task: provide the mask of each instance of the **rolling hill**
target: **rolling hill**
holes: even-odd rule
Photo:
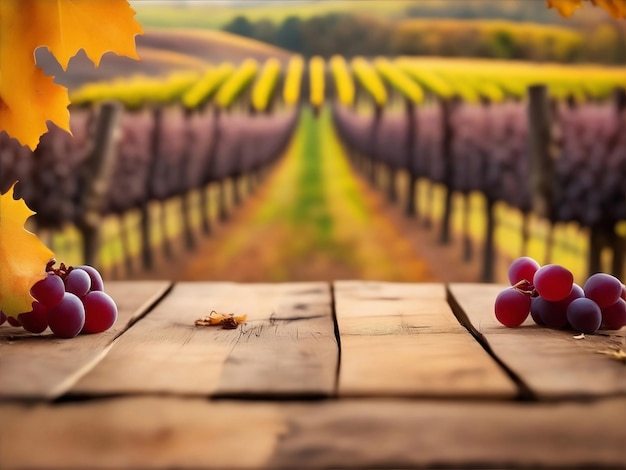
[[[291,55],[288,51],[254,40],[215,30],[171,29],[148,29],[144,35],[136,37],[137,51],[142,60],[138,61],[111,53],[105,54],[99,67],[95,68],[82,50],[72,58],[67,71],[63,71],[57,61],[44,47],[36,50],[36,61],[46,74],[55,76],[55,81],[66,86],[71,90],[89,82],[136,75],[157,76],[166,75],[177,70],[202,69],[213,63],[228,61],[238,63],[249,56],[261,61],[271,57],[285,59]]]

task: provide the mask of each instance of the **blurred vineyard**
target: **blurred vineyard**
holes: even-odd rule
[[[3,193],[17,179],[16,192],[38,213],[33,230],[43,234],[56,252],[65,250],[58,233],[78,235],[80,251],[64,254],[64,258],[98,265],[114,276],[128,276],[138,269],[153,270],[160,255],[169,256],[173,236],[182,239],[189,253],[194,253],[201,238],[210,236],[214,225],[227,219],[231,210],[260,185],[292,142],[305,107],[311,108],[314,116],[329,115],[347,158],[373,188],[384,192],[420,230],[435,232],[441,245],[463,244],[459,263],[479,262],[481,281],[495,280],[497,256],[535,255],[541,262],[559,261],[561,256],[575,257],[582,275],[604,269],[621,277],[624,264],[624,222],[626,218],[626,73],[623,69],[455,59],[334,57],[305,59],[297,56],[214,64],[201,71],[184,71],[157,78],[135,77],[88,84],[73,91],[71,113],[72,136],[52,126],[33,153],[0,133],[0,189]]]

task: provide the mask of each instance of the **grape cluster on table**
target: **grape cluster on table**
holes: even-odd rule
[[[100,274],[94,267],[87,265],[68,267],[62,263],[59,268],[54,268],[55,261],[51,261],[46,268],[46,277],[33,285],[31,293],[35,300],[30,311],[22,313],[15,317],[8,317],[0,310],[0,325],[6,321],[12,326],[21,327],[32,333],[43,333],[48,327],[57,336],[61,338],[72,338],[82,333],[87,334],[99,333],[107,330],[112,327],[116,320],[118,315],[117,307],[113,299],[105,292],[102,278]]]
[[[572,273],[562,265],[550,264],[540,266],[537,261],[529,257],[521,257],[510,263],[508,276],[511,286],[500,292],[496,298],[494,308],[496,319],[506,327],[516,327],[522,324],[530,315],[537,325],[555,329],[571,329],[580,333],[593,334],[600,329],[616,330],[626,326],[626,286],[617,278],[607,273],[596,273],[589,277],[582,287],[575,283]]]

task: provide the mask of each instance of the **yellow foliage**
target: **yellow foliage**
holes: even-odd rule
[[[241,63],[241,64],[225,83],[219,88],[215,97],[215,102],[222,108],[229,108],[233,103],[254,79],[258,70],[258,62],[254,59],[248,58]]]
[[[591,0],[592,4],[604,9],[614,18],[626,18],[626,0]],[[583,4],[583,0],[545,0],[549,8],[555,8],[561,16],[566,17],[572,16],[576,9],[580,8]]]
[[[558,11],[560,15],[566,17],[570,17],[578,7],[579,8],[582,6],[583,0],[546,0],[547,4],[549,8],[554,8]]]
[[[253,87],[251,99],[254,109],[258,111],[266,111],[275,88],[281,71],[281,65],[279,60],[275,58],[269,58],[266,62],[259,76]]]
[[[357,79],[372,97],[377,106],[384,106],[387,99],[387,93],[383,82],[373,66],[363,57],[356,57],[351,61],[352,68]]]
[[[310,81],[310,102],[315,107],[319,107],[323,104],[325,96],[325,63],[323,58],[319,56],[315,56],[310,59],[309,65]]]
[[[419,84],[415,81],[399,67],[385,58],[377,58],[374,62],[374,66],[380,74],[388,83],[402,94],[405,98],[414,102],[415,103],[421,103],[424,99],[424,93]]]
[[[53,78],[45,75],[35,64],[34,52],[40,46],[48,47],[64,69],[68,67],[69,59],[82,48],[97,67],[104,52],[109,51],[136,58],[135,35],[143,33],[141,27],[133,18],[134,13],[126,0],[94,0],[86,1],[58,0],[1,0],[0,5],[0,120],[0,130],[5,130],[23,144],[33,149],[37,146],[40,136],[47,131],[48,119],[69,132],[68,96],[65,88],[53,82]]]
[[[293,56],[290,60],[287,69],[283,93],[283,98],[286,103],[290,105],[297,103],[300,98],[300,93],[302,77],[304,69],[304,59],[300,56]]]
[[[0,194],[0,308],[6,315],[16,317],[21,313],[30,311],[33,299],[30,293],[31,287],[39,280],[45,278],[45,267],[49,260],[53,257],[53,253],[41,243],[35,235],[24,228],[25,221],[35,213],[27,207],[23,200],[15,200],[13,196],[14,186],[4,194]]]
[[[330,60],[329,65],[335,81],[335,85],[339,101],[345,105],[350,106],[354,103],[355,94],[355,90],[353,78],[348,68],[347,63],[344,57],[339,55],[333,55]]]

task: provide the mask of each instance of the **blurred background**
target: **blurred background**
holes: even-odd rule
[[[55,253],[59,263],[96,265],[108,279],[145,279],[267,281],[370,279],[394,281],[505,281],[507,265],[521,254],[566,265],[580,283],[599,269],[622,277],[626,228],[626,22],[587,2],[567,20],[541,0],[181,1],[130,1],[146,34],[136,38],[140,62],[107,53],[97,69],[80,53],[64,73],[46,49],[37,50],[37,63],[70,89],[72,137],[53,126],[33,153],[0,133],[0,189],[3,193],[18,179],[17,192],[37,214],[31,227]]]

